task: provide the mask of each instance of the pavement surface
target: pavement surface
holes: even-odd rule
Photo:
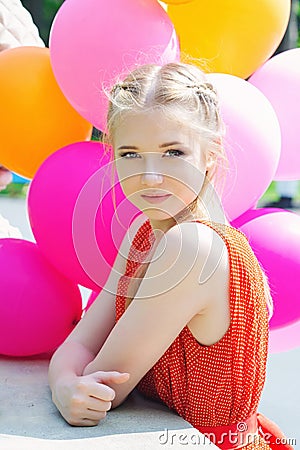
[[[76,450],[113,449],[152,450],[168,448],[172,449],[193,448],[216,448],[212,445],[205,445],[203,436],[182,419],[163,405],[145,399],[135,391],[124,404],[109,413],[104,421],[96,427],[72,427],[64,421],[52,403],[47,381],[48,359],[28,358],[30,359],[0,357],[0,450],[45,450],[52,449]],[[300,347],[293,350],[269,355],[267,370],[267,378],[260,405],[258,410],[278,424],[288,438],[296,440],[295,449],[300,448],[300,391],[299,384],[300,362]],[[24,239],[34,240],[28,221],[25,200],[0,198],[0,213],[21,230]],[[90,293],[89,289],[81,288],[85,303]]]
[[[57,410],[51,400],[51,394],[48,385],[47,374],[49,359],[29,358],[31,359],[0,357],[0,449],[9,450],[60,450],[113,449],[147,450],[179,449],[184,445],[189,448],[194,448],[197,441],[197,448],[212,449],[217,448],[207,439],[187,422],[159,402],[148,400],[136,391],[132,393],[125,403],[108,413],[106,417],[97,427],[73,427],[66,423]]]

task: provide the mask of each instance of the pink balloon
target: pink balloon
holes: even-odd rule
[[[85,118],[99,129],[105,130],[107,103],[107,99],[103,89],[112,85],[115,78],[131,70],[134,66],[149,63],[163,64],[179,59],[179,47],[173,24],[167,14],[157,1],[113,0],[68,0],[63,3],[54,21],[50,37],[50,50],[52,66],[57,81],[66,97],[75,109]]]
[[[259,90],[241,78],[226,74],[215,73],[208,75],[208,78],[216,88],[219,93],[221,113],[226,126],[226,134],[224,144],[229,163],[229,169],[226,175],[226,180],[223,188],[223,179],[216,183],[216,188],[221,196],[223,207],[230,221],[235,219],[255,204],[266,190],[274,176],[279,161],[281,144],[279,124],[275,113],[270,103]]]
[[[268,98],[277,114],[281,128],[282,140],[282,149],[279,164],[274,179],[279,180],[296,180],[300,179],[300,153],[299,149],[300,145],[299,124],[298,126],[300,111],[300,49],[296,48],[281,53],[271,58],[252,75],[249,81],[260,90]]]
[[[25,240],[7,238],[9,239],[0,239],[0,264],[1,268],[0,277],[1,290],[0,313],[0,354],[12,356],[28,356],[53,351],[62,343],[80,319],[82,310],[81,294],[77,286],[58,272],[53,267],[42,255],[36,244]]]
[[[283,327],[270,330],[269,351],[271,353],[277,353],[292,350],[296,348],[300,347],[300,320],[289,325]]]
[[[48,157],[39,168],[30,186],[28,197],[28,212],[33,234],[42,252],[55,267],[74,282],[98,291],[104,286],[112,267],[122,240],[132,220],[141,213],[124,195],[119,182],[117,174],[110,163],[110,155],[104,153],[104,147],[98,142],[82,142],[72,144],[61,149]],[[112,178],[114,172],[117,217],[113,203]]]
[[[275,212],[282,212],[282,208],[257,208],[259,209],[252,208],[254,209],[250,209],[235,219],[231,222],[231,225],[236,228],[240,228],[246,223],[253,219],[255,219],[261,216],[264,216],[270,213]]]
[[[250,212],[251,218],[238,227],[248,238],[251,246],[258,259],[265,271],[268,278],[274,303],[274,314],[270,322],[270,329],[276,329],[281,328],[294,323],[300,319],[300,304],[299,300],[300,280],[300,216],[292,212],[281,210],[270,210],[267,208],[263,208]]]

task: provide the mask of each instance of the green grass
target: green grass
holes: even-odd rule
[[[21,198],[26,198],[27,193],[29,185],[30,184],[14,183],[10,183],[6,188],[5,190],[0,191],[0,199],[2,195],[2,197]]]
[[[272,181],[268,188],[259,201],[259,203],[266,203],[276,201],[279,199],[279,196],[276,190],[276,182],[274,181]],[[300,199],[300,181],[298,184],[298,190],[294,200],[299,201]]]
[[[269,186],[268,188],[259,201],[260,202],[266,203],[276,201],[279,199],[279,196],[276,190],[276,184],[273,180]]]

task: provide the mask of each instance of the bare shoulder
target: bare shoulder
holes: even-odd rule
[[[170,229],[167,233],[168,236],[167,241],[172,248],[181,248],[181,262],[195,265],[196,270],[200,275],[199,282],[205,282],[218,268],[221,270],[227,270],[228,262],[228,254],[225,241],[213,228],[204,223],[194,221],[196,222],[184,222]]]
[[[229,255],[224,237],[215,230],[215,228],[201,222],[188,222],[180,225],[184,241],[187,249],[183,252],[186,259],[189,260],[189,253],[193,253],[193,245],[198,247],[196,262],[190,273],[187,285],[187,292],[189,297],[191,296],[197,304],[198,308],[197,314],[189,321],[188,326],[191,332],[197,341],[203,345],[211,345],[217,342],[227,332],[230,322],[230,303],[229,299],[230,267]]]
[[[158,287],[160,291],[168,292],[171,288],[173,298],[178,295],[184,304],[187,295],[191,302],[195,301],[199,306],[204,307],[213,294],[214,288],[214,283],[221,284],[224,279],[228,276],[228,256],[225,243],[218,233],[203,223],[195,222],[186,222],[177,225],[168,230],[161,239],[155,249],[143,284],[143,295],[147,292],[147,296],[156,296]],[[198,300],[201,299],[201,306]]]

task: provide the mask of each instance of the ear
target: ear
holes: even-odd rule
[[[209,172],[214,167],[215,161],[215,155],[213,151],[209,150],[208,151],[206,161],[206,170]]]
[[[209,171],[214,167],[216,160],[216,150],[212,148],[208,148],[207,152],[206,165],[208,171]],[[222,139],[220,138],[218,138],[214,140],[214,146],[217,147],[221,147],[222,145]]]

